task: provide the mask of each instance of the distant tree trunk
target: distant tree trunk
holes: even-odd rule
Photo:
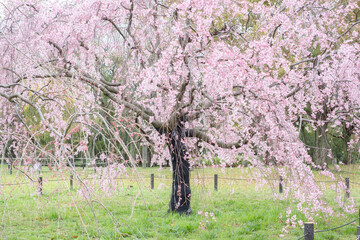
[[[139,160],[135,157],[137,156],[136,151],[137,150],[136,147],[136,143],[131,143],[133,144],[129,144],[129,146],[130,158],[128,159],[135,159],[135,163],[138,167],[138,163],[137,160]],[[133,141],[135,142],[136,140],[134,139]]]
[[[145,167],[150,167],[151,161],[151,150],[148,146],[144,145],[141,146],[142,152],[142,166]]]
[[[328,164],[330,163],[330,159],[328,156],[331,150],[330,149],[327,138],[327,131],[328,125],[327,118],[329,110],[327,106],[328,99],[326,97],[323,102],[323,106],[322,111],[317,113],[316,119],[323,122],[323,125],[317,126],[317,128],[315,132],[315,138],[314,159],[315,164],[320,165],[322,168],[326,162]],[[320,89],[323,89],[323,86],[321,86]]]
[[[343,136],[344,150],[343,163],[345,164],[349,164],[350,162],[349,156],[348,143],[350,142],[352,133],[353,133],[354,129],[354,127],[352,126],[347,127],[345,122],[343,122]]]
[[[344,151],[343,162],[344,164],[348,164],[350,163],[349,160],[349,154],[348,147],[348,143],[350,139],[351,138],[344,137]]]
[[[328,125],[326,122],[324,125],[320,126],[316,129],[315,138],[315,139],[314,160],[315,164],[322,166],[326,163],[328,164],[330,163],[330,159],[328,156],[330,149],[330,147],[327,140],[327,135],[326,130]]]

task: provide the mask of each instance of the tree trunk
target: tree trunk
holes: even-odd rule
[[[169,146],[168,144],[170,150],[173,170],[172,190],[169,209],[172,212],[176,212],[189,214],[191,213],[190,202],[191,195],[190,184],[190,164],[188,160],[188,155],[187,148],[181,140],[177,140],[171,139]]]
[[[185,122],[185,118],[181,118],[178,123],[175,129],[170,132],[163,131],[163,129],[157,129],[158,133],[166,135],[167,143],[170,153],[171,157],[172,169],[173,173],[172,178],[172,191],[170,199],[169,208],[169,212],[177,212],[181,214],[186,213],[187,215],[191,213],[190,202],[191,197],[190,180],[190,167],[188,150],[184,143],[184,137],[191,137],[189,132],[185,128],[184,124]]]

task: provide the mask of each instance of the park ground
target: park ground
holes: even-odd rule
[[[171,191],[171,173],[169,168],[146,168],[128,169],[126,175],[116,180],[116,190],[111,196],[96,189],[92,204],[79,193],[81,186],[80,182],[74,179],[74,188],[70,190],[69,173],[54,172],[48,171],[44,167],[41,174],[43,178],[43,196],[38,196],[37,191],[37,183],[29,184],[29,179],[20,172],[15,169],[11,176],[6,166],[2,166],[0,179],[2,186],[0,190],[0,239],[250,239],[297,239],[303,235],[303,230],[300,226],[290,227],[288,234],[281,231],[286,225],[286,209],[295,204],[288,200],[274,200],[272,190],[268,187],[258,188],[254,180],[243,180],[251,177],[248,169],[231,168],[233,169],[208,168],[194,169],[191,173],[192,203],[193,213],[189,216],[167,213],[169,199]],[[334,217],[317,217],[315,229],[324,229],[340,225],[357,218],[358,214],[345,214],[340,210],[335,208]],[[355,239],[357,222],[333,231],[316,234],[316,239]],[[360,185],[354,184],[360,181],[360,171],[359,166],[354,166],[345,167],[346,172],[342,177],[349,177],[351,194],[356,204],[360,207]],[[93,173],[92,169],[83,170],[79,167],[77,171],[83,178],[90,177]],[[214,191],[214,173],[219,175],[218,191]],[[298,220],[307,221],[301,213],[294,212]],[[150,184],[150,176],[153,172],[155,177],[153,190]],[[326,177],[315,174],[317,179],[326,181]],[[333,195],[329,192],[325,198],[332,199]],[[31,177],[36,179],[36,174]]]

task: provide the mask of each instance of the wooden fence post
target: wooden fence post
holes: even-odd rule
[[[151,189],[154,189],[154,174],[151,174]]]
[[[283,184],[282,186],[283,179],[281,175],[279,178],[279,193],[283,193]]]
[[[350,183],[349,178],[345,178],[346,192],[346,197],[349,198],[350,196]]]
[[[218,175],[216,174],[214,174],[214,190],[217,191],[218,189]]]
[[[43,195],[43,191],[42,193],[43,188],[42,181],[42,177],[39,177],[38,180],[38,190],[40,195]]]
[[[309,223],[309,222],[304,224],[304,240],[314,240],[314,223]]]
[[[70,177],[70,189],[73,189],[73,174],[71,174]]]

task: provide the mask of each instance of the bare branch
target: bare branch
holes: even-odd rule
[[[226,143],[222,141],[217,140],[213,141],[211,139],[207,134],[199,129],[195,128],[194,129],[190,129],[186,131],[186,136],[189,137],[195,137],[202,140],[202,141],[206,142],[211,145],[222,148],[230,149],[235,148],[239,148],[245,145],[250,141],[248,140],[240,140],[234,143]],[[254,134],[251,134],[253,135],[249,137],[251,138]]]
[[[110,86],[114,87],[124,85],[121,83],[115,83],[107,81],[103,79],[100,79],[101,82],[108,86]]]
[[[48,41],[48,43],[52,46],[57,49],[61,57],[62,55],[63,57],[63,51],[61,47],[59,45],[52,41]]]
[[[182,84],[180,88],[179,93],[177,95],[177,102],[181,102],[186,90],[186,88],[190,81],[190,71],[187,76],[187,80],[186,78],[185,80]]]
[[[103,17],[102,19],[106,21],[110,22],[117,31],[123,38],[126,42],[127,40],[125,36],[120,29],[115,23],[113,20],[107,17]]]
[[[309,59],[305,59],[290,65],[290,68],[292,68],[300,64],[308,62],[313,62],[317,59],[315,58],[307,58]]]
[[[284,97],[287,98],[288,98],[293,96],[302,89],[298,84],[297,87],[291,92]]]
[[[341,38],[345,35],[356,25],[360,23],[360,20],[359,20],[355,22],[346,30],[346,31],[337,37],[337,40]]]

